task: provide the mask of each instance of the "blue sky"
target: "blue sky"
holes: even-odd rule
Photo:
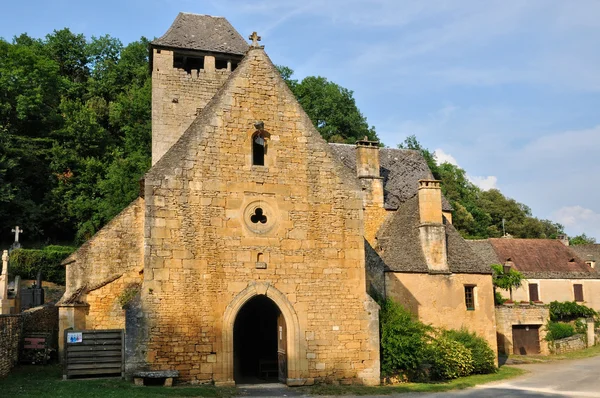
[[[275,63],[292,67],[298,79],[310,75],[321,75],[353,91],[360,109],[386,145],[395,146],[410,134],[415,134],[424,146],[437,151],[439,159],[457,163],[466,170],[472,180],[484,188],[497,187],[505,194],[531,207],[534,215],[563,223],[571,236],[584,232],[600,239],[600,1],[507,0],[415,1],[393,0],[307,0],[299,1],[277,0],[241,1],[133,0],[92,2],[67,0],[33,0],[22,2],[4,0],[0,17],[0,36],[7,39],[24,32],[38,38],[63,26],[88,37],[109,34],[127,43],[143,36],[151,38],[164,33],[179,11],[225,16],[244,37],[256,30],[261,35],[268,54]]]

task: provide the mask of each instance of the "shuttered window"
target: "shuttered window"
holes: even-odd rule
[[[538,284],[529,283],[529,297],[530,301],[539,301],[539,297]]]
[[[575,301],[579,302],[583,302],[584,301],[583,290],[582,284],[574,284],[573,287],[574,291],[574,295]]]

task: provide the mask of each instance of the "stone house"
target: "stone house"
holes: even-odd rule
[[[531,239],[493,238],[493,239],[469,241],[470,245],[484,260],[488,264],[500,264],[511,267],[523,273],[525,280],[522,287],[513,291],[513,300],[530,302],[576,301],[600,311],[600,275],[595,267],[595,259],[584,261],[586,248],[568,247],[568,242],[555,239]],[[508,297],[509,292],[503,292],[504,297]],[[588,249],[592,256],[593,251]]]
[[[67,274],[67,289],[60,304],[60,329],[126,329],[126,369],[178,370],[183,381],[194,383],[214,382],[223,385],[274,378],[291,385],[336,381],[347,383],[380,384],[378,306],[368,291],[402,300],[425,321],[440,326],[469,328],[482,334],[491,342],[487,331],[494,328],[491,274],[474,261],[473,254],[451,225],[451,211],[423,158],[415,151],[380,148],[378,143],[361,141],[354,145],[326,144],[304,112],[253,33],[250,47],[225,18],[181,13],[163,36],[151,43],[152,93],[152,166],[144,179],[139,197],[64,262]]]

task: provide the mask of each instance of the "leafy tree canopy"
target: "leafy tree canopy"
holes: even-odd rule
[[[319,132],[328,142],[353,143],[366,137],[372,141],[379,141],[374,126],[369,126],[366,119],[359,110],[353,97],[353,92],[323,77],[308,76],[300,82],[292,78],[294,71],[288,67],[277,66],[281,75]]]

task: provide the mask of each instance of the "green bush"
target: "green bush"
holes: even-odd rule
[[[420,371],[422,365],[426,358],[428,343],[432,328],[415,319],[413,315],[399,304],[387,298],[381,305],[380,319],[381,337],[381,370],[383,376],[388,376],[396,374],[400,372],[405,372],[409,377]]]
[[[495,305],[501,305],[505,303],[508,299],[502,296],[503,295],[499,292],[497,290],[494,294],[494,299]]]
[[[481,374],[495,373],[497,371],[496,364],[496,356],[494,352],[490,347],[486,340],[474,333],[463,328],[459,330],[448,330],[443,332],[443,336],[449,339],[460,343],[468,349],[470,350],[474,368],[472,373]]]
[[[65,267],[60,263],[73,252],[76,248],[65,246],[48,246],[40,250],[34,249],[18,249],[13,251],[10,256],[9,265],[9,273],[15,276],[17,275],[24,279],[36,279],[37,273],[41,270],[43,280],[63,285],[65,284]]]
[[[431,369],[430,374],[433,379],[442,380],[455,379],[455,378],[467,376],[472,373],[474,369],[472,356],[470,350],[460,343],[441,335],[430,344],[428,348],[428,358],[431,365]]]
[[[546,328],[548,332],[545,338],[548,341],[552,341],[564,338],[573,336],[575,333],[575,329],[571,324],[559,322],[555,322],[549,321]]]
[[[577,304],[575,301],[571,302],[562,302],[554,301],[550,303],[550,317],[551,321],[556,322],[561,321],[566,322],[574,320],[578,318],[589,318],[598,316],[598,313],[593,309],[583,305]]]

